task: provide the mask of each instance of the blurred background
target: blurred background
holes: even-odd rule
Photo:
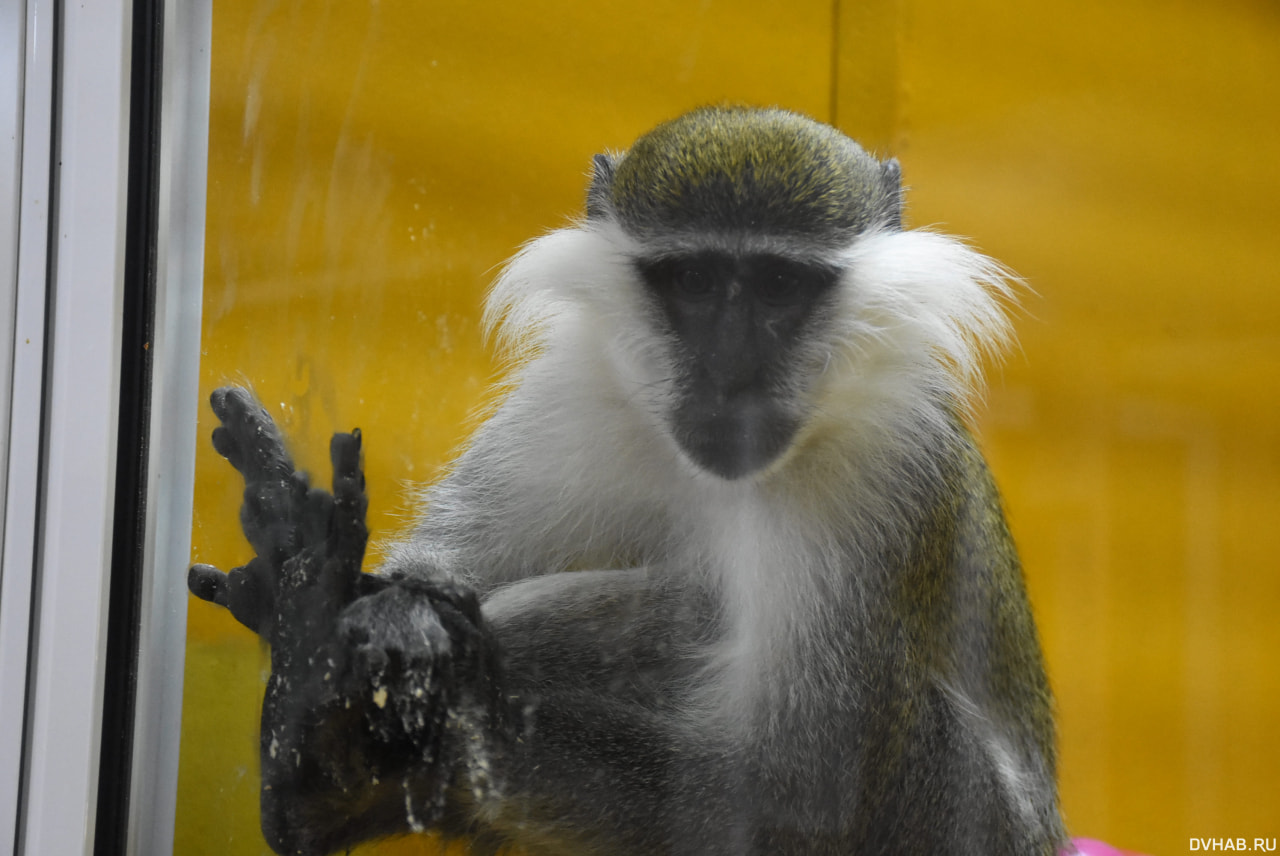
[[[788,107],[832,123],[903,166],[910,223],[964,236],[1026,278],[1017,352],[991,370],[991,390],[979,426],[1022,553],[1059,707],[1062,799],[1071,832],[1157,855],[1186,852],[1190,837],[1280,837],[1280,277],[1280,7],[1272,0],[1089,0],[1063,5],[931,0],[650,0],[635,2],[218,0],[214,20],[201,395],[226,382],[250,383],[282,422],[300,460],[325,473],[329,433],[358,426],[365,432],[373,537],[393,535],[405,522],[405,483],[433,479],[473,426],[496,374],[477,327],[480,300],[497,267],[523,242],[580,214],[591,154],[625,147],[651,126],[699,104],[727,101]],[[190,602],[176,854],[266,854],[257,824],[257,718],[268,655],[223,609]],[[206,442],[214,419],[202,407],[192,559],[230,568],[250,557],[236,524],[240,482]],[[439,843],[421,837],[362,848],[359,853],[438,853]]]

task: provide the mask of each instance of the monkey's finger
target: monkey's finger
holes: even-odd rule
[[[320,610],[335,620],[343,608],[356,599],[357,581],[352,574],[348,562],[342,556],[330,556],[320,564],[317,575],[315,596],[322,602]],[[355,573],[359,574],[358,566]]]
[[[191,593],[203,600],[222,606],[227,606],[227,575],[215,567],[207,564],[195,564],[189,569],[188,578],[188,586]]]
[[[210,397],[210,406],[223,425],[213,431],[213,445],[244,477],[247,483],[289,477],[294,471],[294,465],[285,447],[283,438],[270,415],[249,391],[238,387],[225,387],[215,390]]]
[[[292,462],[278,439],[265,438],[242,426],[221,425],[215,428],[210,437],[215,450],[229,462],[243,477],[247,483],[287,478],[291,472]]]
[[[470,625],[478,627],[482,621],[479,597],[472,588],[451,581],[434,581],[422,585],[432,603],[438,608],[447,603],[452,613]]]
[[[362,433],[358,427],[349,433],[336,433],[331,437],[330,452],[331,464],[333,471],[333,489],[336,496],[347,490],[364,492],[364,476],[362,468]]]
[[[226,576],[226,605],[236,619],[255,633],[269,637],[276,600],[276,571],[260,557],[256,557],[246,565],[232,570]]]
[[[215,567],[207,564],[196,564],[189,569],[188,586],[192,593],[203,600],[228,608],[234,618],[256,633],[261,633],[267,625],[275,601],[269,586],[265,586],[261,569],[251,564],[234,570],[229,573],[224,573]]]
[[[301,508],[299,524],[302,549],[325,551],[334,510],[334,499],[326,490],[314,488],[309,490],[300,504]]]
[[[305,513],[306,499],[305,483],[296,479],[278,479],[246,483],[240,514],[241,529],[256,554],[278,566],[301,549],[303,537],[301,525]]]
[[[349,573],[359,573],[368,537],[366,517],[368,503],[361,455],[362,435],[358,428],[347,434],[339,433],[332,436],[330,452],[333,475],[333,503],[332,532],[334,553],[341,559]]]
[[[454,672],[460,677],[479,688],[480,684],[497,671],[497,652],[486,636],[481,625],[467,618],[464,604],[456,605],[447,601],[433,601],[436,617],[448,634],[450,642],[450,658]],[[490,708],[496,711],[496,699],[490,699]]]

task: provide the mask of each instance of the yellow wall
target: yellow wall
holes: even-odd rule
[[[494,269],[519,243],[579,213],[589,158],[694,105],[725,99],[786,106],[831,121],[903,162],[912,222],[962,234],[1021,273],[1032,287],[1017,325],[1023,347],[995,371],[983,433],[1024,557],[1060,706],[1063,800],[1072,831],[1158,855],[1185,852],[1190,837],[1280,836],[1280,527],[1280,196],[1280,10],[1270,1],[1015,3],[934,0],[633,2],[280,2],[223,0],[215,4],[202,387],[249,381],[279,415],[300,459],[322,468],[329,432],[358,425],[365,431],[375,538],[402,523],[402,481],[430,479],[463,437],[493,375],[477,329],[477,302]],[[222,610],[191,602],[176,853],[265,853],[257,831],[256,714],[266,655]],[[199,448],[193,559],[230,567],[248,558],[235,524],[239,482],[205,441]],[[416,853],[425,845],[408,840],[389,849]]]

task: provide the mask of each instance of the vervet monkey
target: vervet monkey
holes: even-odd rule
[[[583,220],[528,244],[490,291],[485,320],[514,359],[508,392],[443,480],[423,491],[421,516],[373,575],[359,573],[365,540],[359,433],[335,436],[333,494],[307,487],[265,411],[242,389],[215,392],[216,446],[246,477],[245,528],[259,558],[227,575],[205,565],[191,570],[192,591],[224,605],[273,645],[273,673],[263,713],[263,827],[278,853],[328,853],[368,838],[427,828],[470,837],[477,852],[515,842],[532,854],[836,856],[855,854],[1054,854],[1067,843],[1057,808],[1052,703],[1019,563],[989,471],[966,426],[983,356],[1006,343],[1009,277],[999,265],[950,237],[904,228],[898,163],[878,161],[836,129],[784,110],[711,106],[661,124],[624,153],[597,156]]]

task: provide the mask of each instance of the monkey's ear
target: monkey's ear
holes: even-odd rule
[[[617,166],[622,156],[608,153],[602,153],[594,156],[591,182],[587,193],[586,210],[588,219],[610,219],[613,213],[612,188]]]
[[[903,196],[900,165],[896,158],[890,158],[881,164],[881,182],[885,200],[882,211],[882,222],[889,228],[895,230],[902,230]]]

